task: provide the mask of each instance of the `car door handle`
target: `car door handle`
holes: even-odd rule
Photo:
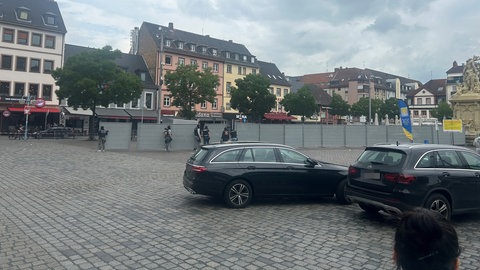
[[[451,174],[447,172],[443,172],[442,175],[444,177],[449,177],[450,175]]]
[[[248,166],[247,169],[249,170],[253,170],[257,168],[254,166]]]
[[[292,166],[287,166],[286,168],[289,170],[293,170],[295,168]]]
[[[475,173],[475,175],[474,173],[475,177],[480,178],[480,173]]]

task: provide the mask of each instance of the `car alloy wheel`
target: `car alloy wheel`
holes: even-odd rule
[[[250,185],[246,181],[242,180],[234,180],[229,184],[225,190],[224,196],[225,201],[229,207],[234,208],[242,208],[247,206],[250,202],[252,198],[252,191]]]
[[[439,213],[448,220],[450,220],[451,214],[451,209],[449,201],[443,195],[439,194],[435,194],[431,196],[430,196],[426,203],[425,207],[431,210],[435,211]]]

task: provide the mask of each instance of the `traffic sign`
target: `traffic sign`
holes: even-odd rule
[[[42,98],[37,98],[35,104],[35,105],[37,108],[41,108],[45,106],[45,100]]]
[[[2,113],[4,117],[9,117],[11,114],[12,113],[8,110],[4,110],[6,111],[2,111],[4,112]]]
[[[24,114],[26,115],[29,114],[27,115],[31,114],[30,109],[31,111],[31,107],[29,106],[25,106],[24,109]]]

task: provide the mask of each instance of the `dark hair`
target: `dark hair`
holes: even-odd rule
[[[461,251],[459,245],[457,234],[452,224],[437,212],[423,208],[416,208],[411,211],[405,212],[396,230],[394,247],[396,254],[396,261],[397,269],[410,270],[427,270],[431,269],[440,270],[450,270],[455,269],[455,265],[458,257]]]

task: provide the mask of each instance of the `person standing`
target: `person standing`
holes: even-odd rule
[[[104,126],[101,126],[99,131],[98,134],[98,152],[105,152],[106,136],[108,135],[109,131],[104,129]]]
[[[480,154],[480,136],[479,136],[474,139],[473,144],[475,147],[476,153],[479,154]]]
[[[227,127],[225,127],[222,133],[221,138],[221,143],[225,143],[225,142],[229,141],[230,137],[230,134]]]
[[[170,151],[170,146],[173,139],[173,133],[171,129],[170,125],[165,128],[164,133],[165,150],[168,151]]]
[[[200,148],[201,138],[201,129],[199,124],[197,124],[197,125],[194,129],[193,133],[194,137],[194,151],[199,148]]]
[[[232,130],[230,133],[230,137],[231,141],[238,141],[237,132],[236,130]]]
[[[205,125],[202,131],[203,141],[204,139],[204,145],[208,145],[210,140],[210,133],[207,125]]]

